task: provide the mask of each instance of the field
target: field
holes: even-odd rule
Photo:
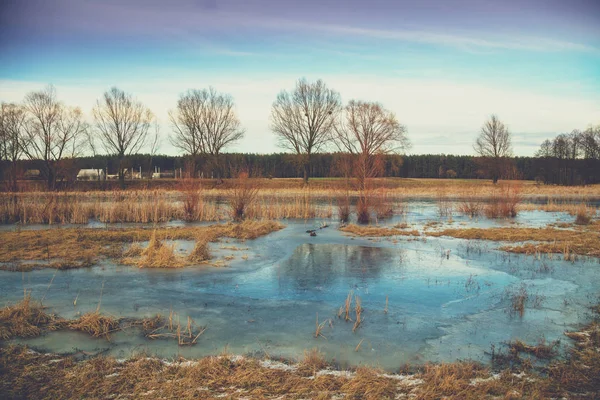
[[[391,398],[597,398],[600,392],[598,307],[600,296],[596,283],[600,275],[600,185],[569,188],[514,181],[492,185],[490,181],[387,179],[373,179],[364,191],[342,179],[312,179],[308,187],[294,179],[242,179],[217,182],[167,180],[131,183],[127,191],[100,187],[101,183],[85,182],[75,191],[0,193],[0,393],[3,398],[62,398],[68,386],[71,397],[105,398],[117,392],[121,398]]]

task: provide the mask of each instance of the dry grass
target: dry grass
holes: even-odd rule
[[[41,335],[43,332],[48,331],[56,330],[64,327],[65,321],[52,314],[46,313],[44,307],[39,303],[33,301],[29,293],[24,293],[24,299],[20,302],[0,309],[0,340],[7,340],[13,337],[32,337]]]
[[[253,239],[284,228],[282,224],[272,221],[245,221],[238,224],[232,223],[198,227],[186,227],[147,229],[142,228],[106,229],[89,229],[67,228],[43,230],[19,231],[8,231],[0,232],[0,262],[18,262],[22,260],[59,261],[59,263],[38,264],[39,267],[52,267],[73,268],[92,265],[94,261],[103,258],[120,258],[129,253],[139,251],[136,245],[131,246],[135,249],[123,252],[123,246],[129,243],[136,243],[150,240],[154,234],[157,241],[172,239],[195,240],[199,237],[210,237],[212,241],[222,237],[228,237],[245,240]],[[169,259],[168,247],[166,253],[158,253],[159,259]],[[82,264],[82,260],[89,260]]]
[[[527,243],[519,245],[508,245],[500,248],[510,252],[530,254],[549,253],[564,254],[565,250],[572,254],[586,256],[600,257],[600,223],[596,222],[583,228],[573,230],[550,228],[494,228],[482,229],[478,228],[458,229],[448,229],[440,231],[428,231],[427,236],[447,236],[464,239],[475,239],[512,242],[542,242],[540,243]]]
[[[119,320],[111,316],[103,315],[97,309],[96,311],[87,313],[83,315],[76,320],[70,321],[68,325],[70,329],[84,332],[95,337],[102,337],[110,340],[110,334],[119,330]]]
[[[550,359],[556,356],[558,352],[558,346],[560,345],[560,341],[555,341],[548,344],[542,337],[536,345],[529,345],[520,340],[516,340],[508,343],[509,351],[517,356],[521,353],[526,353],[534,356],[539,359]]]
[[[350,224],[340,228],[340,231],[363,237],[379,237],[402,236],[420,236],[419,232],[415,230],[408,231],[394,228],[374,226],[361,226],[353,224]]]

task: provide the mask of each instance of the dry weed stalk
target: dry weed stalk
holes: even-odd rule
[[[362,320],[361,315],[363,310],[361,306],[361,299],[357,296],[355,296],[355,312],[356,318],[352,331],[355,332],[360,326],[362,322]]]
[[[326,320],[321,323],[319,323],[318,314],[317,312],[316,317],[316,328],[314,336],[316,338],[322,337],[326,339],[327,339],[322,333],[322,331],[328,321]]]
[[[361,339],[357,346],[356,345],[355,352],[358,352],[364,340],[364,339],[365,338]]]
[[[181,346],[190,346],[196,344],[199,337],[206,331],[207,327],[197,327],[192,318],[188,316],[186,325],[182,326],[178,315],[171,310],[170,309],[169,317],[167,321],[166,321],[159,315],[151,319],[144,320],[143,324],[144,334],[148,339],[177,339],[178,345]],[[178,324],[174,325],[175,316]]]
[[[343,307],[344,307],[344,317],[345,321],[352,321],[350,314],[352,302],[353,293],[352,289],[348,294]],[[341,316],[341,311],[339,316]]]

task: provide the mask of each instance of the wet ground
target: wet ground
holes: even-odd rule
[[[588,306],[598,303],[597,281],[600,274],[598,259],[584,259],[574,262],[505,253],[497,250],[499,243],[432,237],[354,238],[337,230],[337,223],[331,221],[328,228],[317,231],[318,236],[312,238],[304,231],[318,226],[322,220],[284,221],[287,228],[256,240],[243,242],[232,240],[210,244],[218,259],[228,258],[226,267],[192,267],[174,270],[141,269],[107,262],[92,268],[66,271],[40,270],[24,273],[0,271],[0,305],[20,300],[24,288],[32,290],[32,295],[61,316],[71,318],[100,307],[101,311],[117,317],[148,317],[175,311],[184,324],[189,315],[199,325],[208,327],[194,347],[179,347],[176,340],[148,340],[134,328],[112,335],[110,342],[73,332],[54,332],[38,338],[18,341],[48,352],[101,351],[123,358],[140,351],[163,357],[198,357],[228,351],[235,354],[252,354],[298,358],[305,349],[317,347],[342,367],[361,364],[377,365],[393,370],[406,363],[468,359],[487,361],[491,346],[517,338],[533,344],[541,339],[566,341],[563,331],[576,328],[589,317]],[[444,217],[444,227],[483,227],[503,225],[541,226],[556,222],[573,222],[568,214],[531,211],[522,213],[513,221],[472,220],[454,215],[451,224]],[[413,203],[404,214],[384,223],[391,225],[404,221],[414,229],[422,229],[428,222],[440,220],[432,203]],[[350,290],[361,299],[363,324],[352,332],[353,323],[336,317]],[[527,293],[526,311],[522,317],[511,311],[511,298],[523,288]],[[325,337],[314,338],[317,313],[320,322],[328,320],[322,332]],[[193,242],[176,241],[176,248],[182,253],[192,250]]]

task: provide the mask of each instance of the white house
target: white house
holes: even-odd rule
[[[77,175],[77,180],[103,180],[104,178],[105,174],[104,170],[100,169],[80,169]]]

